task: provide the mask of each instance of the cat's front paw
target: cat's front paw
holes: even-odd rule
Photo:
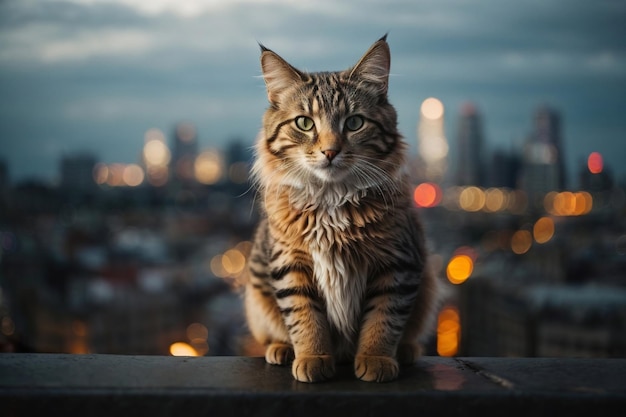
[[[293,348],[291,345],[284,343],[271,343],[267,348],[265,354],[265,358],[267,363],[275,365],[284,365],[290,362],[294,357],[294,353]]]
[[[358,355],[355,359],[354,369],[356,377],[363,381],[372,382],[385,382],[394,380],[398,377],[399,371],[399,366],[397,360],[391,357],[381,356],[374,356]]]
[[[292,374],[295,379],[301,382],[318,382],[330,379],[335,375],[335,365],[334,358],[329,355],[315,355],[313,356],[300,356],[295,359],[292,365]]]

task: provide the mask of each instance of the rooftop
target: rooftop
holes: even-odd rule
[[[110,416],[114,415],[151,416],[187,415],[234,416],[256,415],[261,416],[405,415],[478,416],[492,415],[523,416],[588,416],[592,413],[615,414],[626,406],[626,359],[522,358],[459,358],[423,357],[413,367],[405,368],[397,381],[382,384],[361,382],[355,379],[349,366],[340,366],[335,380],[317,384],[298,383],[293,380],[289,368],[267,365],[262,358],[240,357],[181,357],[47,354],[0,354],[0,411],[5,415],[43,415],[52,412],[63,416],[77,415]]]

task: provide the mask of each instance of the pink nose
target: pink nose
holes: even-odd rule
[[[339,151],[330,149],[328,149],[321,152],[326,156],[326,158],[330,161],[331,161],[335,158]]]

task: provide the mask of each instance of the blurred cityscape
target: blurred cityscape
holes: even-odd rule
[[[85,153],[66,154],[59,162],[59,184],[28,181],[13,183],[5,161],[0,161],[0,351],[182,355],[259,355],[263,352],[250,340],[245,327],[240,292],[241,280],[258,216],[254,190],[248,178],[252,155],[252,138],[231,141],[226,149],[199,149],[197,130],[191,122],[181,122],[168,133],[153,128],[145,132],[143,150],[135,163],[101,163],[96,155]],[[445,108],[436,97],[423,101],[417,131],[417,153],[411,156],[415,204],[422,214],[436,270],[445,291],[434,333],[426,348],[429,355],[456,356],[578,356],[609,357],[626,356],[626,184],[617,181],[599,153],[592,152],[576,172],[567,173],[564,164],[565,146],[558,109],[539,105],[528,124],[529,134],[521,148],[488,149],[481,114],[476,106],[468,102],[458,113],[457,131],[449,139],[443,127]]]

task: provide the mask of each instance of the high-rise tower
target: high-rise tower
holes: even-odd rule
[[[483,133],[481,117],[475,105],[468,102],[462,106],[459,120],[458,137],[458,162],[456,174],[456,183],[459,185],[466,185],[485,186],[485,162],[483,159]]]
[[[522,184],[531,202],[534,200],[536,204],[547,192],[565,189],[565,171],[561,133],[561,116],[556,110],[546,106],[540,106],[535,113],[533,129],[524,146]]]
[[[195,126],[188,122],[182,122],[177,125],[175,129],[172,148],[171,169],[174,179],[182,183],[189,183],[194,182],[195,177],[194,172],[194,165],[198,152],[198,146]]]

